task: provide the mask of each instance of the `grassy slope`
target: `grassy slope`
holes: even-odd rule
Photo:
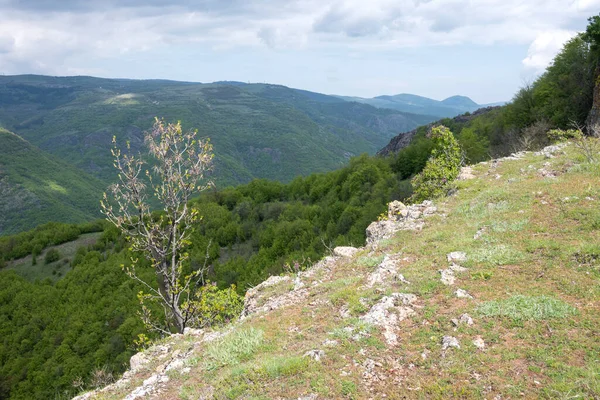
[[[71,241],[55,246],[50,246],[44,249],[37,257],[35,265],[32,265],[32,257],[31,255],[18,259],[7,262],[7,266],[4,270],[14,270],[17,274],[31,282],[38,280],[50,279],[52,282],[56,282],[71,270],[71,263],[76,254],[78,248],[82,247],[86,248],[95,244],[103,233],[95,232],[80,235],[76,240]],[[52,249],[56,249],[60,255],[60,259],[54,262],[45,264],[45,255]]]
[[[185,128],[197,127],[202,135],[212,139],[216,156],[216,179],[219,184],[232,184],[246,182],[255,177],[287,181],[298,175],[335,169],[344,164],[349,156],[367,152],[372,154],[386,143],[394,135],[431,121],[430,117],[377,109],[370,106],[345,102],[334,97],[292,89],[277,85],[205,84],[165,81],[139,81],[80,77],[60,78],[27,76],[0,77],[0,123],[45,150],[107,182],[114,179],[109,150],[113,134],[123,142],[128,139],[136,152],[141,146],[141,133],[152,125],[154,115],[171,120],[181,120]]]
[[[460,182],[458,194],[437,203],[440,214],[429,218],[422,231],[402,231],[373,250],[365,249],[352,259],[339,260],[332,269],[305,279],[309,297],[264,315],[257,315],[233,326],[234,334],[218,343],[196,345],[188,374],[173,373],[160,398],[195,399],[212,387],[216,398],[295,398],[314,393],[319,398],[417,398],[551,398],[596,398],[600,396],[600,341],[600,285],[600,212],[599,165],[584,164],[569,147],[567,154],[548,160],[530,153],[524,158],[474,166],[475,179]],[[384,295],[392,292],[414,293],[418,297],[416,315],[400,323],[397,346],[387,347],[379,329],[359,324],[357,318]],[[411,284],[393,281],[371,290],[364,287],[366,277],[386,254],[402,259],[400,271]],[[446,254],[454,250],[467,252],[466,271],[458,274],[455,286],[443,286],[438,269],[447,268]],[[152,364],[133,377],[128,387],[103,392],[98,398],[120,398],[152,373],[156,366]],[[462,348],[441,350],[442,336],[456,336]],[[323,349],[326,355],[320,363],[302,357],[306,350]],[[169,338],[176,348],[193,348],[193,337]],[[451,320],[469,312],[475,323],[455,328]],[[271,296],[291,291],[290,280],[268,290]],[[352,326],[367,334],[355,341],[342,328]],[[456,298],[452,292],[460,287],[475,296],[473,300]],[[478,350],[472,342],[478,335],[486,342],[485,350]],[[346,304],[352,315],[343,319],[338,310]],[[557,173],[557,178],[542,178],[541,169]],[[338,339],[337,347],[323,346],[325,339]],[[367,374],[369,359],[375,362]],[[473,237],[483,227],[482,237]],[[226,360],[220,367],[214,360]]]
[[[0,235],[30,229],[40,224],[51,221],[74,222],[72,223],[87,221],[99,217],[99,202],[104,185],[97,180],[71,166],[40,150],[19,136],[0,128]]]

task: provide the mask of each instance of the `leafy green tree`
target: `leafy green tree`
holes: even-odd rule
[[[554,59],[552,63],[534,85],[534,100],[539,114],[536,119],[545,118],[557,127],[567,127],[574,123],[584,125],[588,113],[592,106],[594,81],[594,72],[590,52],[590,45],[584,40],[580,34],[568,41]]]
[[[209,184],[203,183],[205,174],[211,165],[213,157],[210,142],[196,139],[196,131],[183,132],[180,124],[166,124],[157,118],[151,131],[146,133],[145,141],[156,164],[150,169],[145,169],[145,162],[140,158],[121,153],[115,146],[112,152],[120,181],[110,187],[111,198],[105,193],[102,205],[102,211],[110,221],[127,236],[133,251],[143,254],[150,262],[155,271],[158,287],[140,278],[136,270],[138,261],[134,258],[130,267],[126,269],[130,276],[145,285],[147,293],[140,293],[139,298],[142,305],[144,323],[153,329],[166,333],[174,330],[181,333],[199,310],[192,303],[196,287],[203,279],[203,268],[192,271],[186,268],[189,255],[186,250],[190,243],[189,239],[193,224],[198,218],[198,210],[188,207],[192,195],[207,188]],[[143,179],[144,174],[147,178],[155,199],[162,207],[159,214],[152,214],[146,190],[148,186]],[[166,321],[157,321],[152,315],[148,302],[162,304],[166,317]]]
[[[476,134],[474,128],[462,128],[460,134],[456,137],[459,143],[464,152],[465,161],[469,163],[476,163],[489,158],[489,141],[485,136]]]
[[[458,143],[449,129],[443,125],[432,128],[431,137],[434,147],[424,169],[411,180],[414,190],[414,192],[410,199],[413,202],[419,202],[428,199],[432,199],[446,195],[452,183],[459,175],[462,162],[462,152]]]
[[[594,57],[596,65],[600,59],[600,13],[599,15],[593,16],[588,19],[588,24],[584,33],[582,37],[586,42],[590,44],[590,49]]]
[[[52,248],[47,251],[45,255],[44,260],[45,264],[49,264],[53,262],[58,261],[60,258],[60,252],[56,249]]]

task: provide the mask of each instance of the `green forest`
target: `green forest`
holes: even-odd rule
[[[66,398],[85,388],[103,384],[126,369],[130,356],[137,351],[139,334],[147,333],[138,315],[139,304],[135,296],[141,287],[121,270],[130,262],[131,256],[124,238],[104,221],[82,225],[51,223],[20,234],[0,238],[0,399],[33,399]],[[409,146],[389,157],[360,156],[352,158],[346,166],[335,171],[294,178],[288,183],[259,179],[243,185],[207,191],[193,201],[203,217],[194,229],[188,267],[197,269],[206,262],[210,267],[206,278],[224,290],[234,283],[240,295],[269,276],[307,268],[336,245],[363,245],[365,238],[365,228],[384,211],[389,200],[408,198],[412,193],[410,178],[423,169],[433,147],[427,128],[422,127]],[[574,123],[584,126],[592,104],[600,51],[600,16],[592,17],[587,31],[570,40],[543,75],[517,93],[510,103],[469,120],[445,119],[438,122],[450,128],[461,146],[465,163],[474,163],[520,150],[532,150],[549,143],[545,133],[552,128],[569,128]],[[64,274],[33,277],[24,273],[33,263],[51,268],[62,264]],[[77,247],[70,253],[53,250],[91,234],[96,235],[93,242]],[[150,282],[153,277],[152,269],[147,265],[140,271]]]

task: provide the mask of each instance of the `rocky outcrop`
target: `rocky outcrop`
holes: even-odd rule
[[[409,145],[413,138],[417,133],[418,128],[407,132],[401,133],[390,140],[390,143],[376,153],[380,156],[385,156],[396,153]],[[485,107],[477,110],[472,113],[468,113],[457,116],[453,118],[453,121],[457,123],[465,123],[476,117],[487,113],[500,107],[496,106],[494,107]],[[426,126],[427,130],[436,125],[440,125],[441,119]]]
[[[420,204],[415,204],[407,206],[398,201],[393,201],[388,206],[388,214],[387,218],[371,223],[367,228],[366,233],[368,245],[372,245],[381,240],[391,238],[397,232],[401,230],[421,230],[424,224],[424,217],[430,216],[436,213],[437,209],[431,201],[425,201]]]
[[[588,128],[593,127],[600,126],[600,65],[596,68],[595,75],[595,85],[593,95],[593,102],[592,107],[588,115],[587,120],[587,124]]]

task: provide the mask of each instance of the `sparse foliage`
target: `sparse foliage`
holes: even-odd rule
[[[158,288],[140,278],[135,268],[140,264],[134,257],[130,266],[124,267],[129,276],[141,282],[147,289],[138,296],[142,306],[142,318],[150,328],[166,333],[174,330],[182,333],[198,309],[192,305],[196,286],[202,283],[204,267],[190,271],[186,249],[190,243],[189,239],[193,223],[199,219],[198,210],[188,207],[192,195],[207,188],[209,184],[205,182],[205,175],[211,166],[213,156],[211,152],[212,148],[208,140],[197,140],[195,131],[183,132],[180,124],[165,124],[163,120],[156,119],[153,127],[146,135],[145,141],[150,155],[155,162],[149,170],[143,158],[121,153],[115,145],[112,151],[115,166],[119,175],[119,182],[109,187],[109,195],[105,193],[101,206],[106,218],[125,234],[133,252],[141,254],[149,260],[156,273]],[[159,302],[163,307],[166,318],[163,322],[158,322],[152,314],[150,302]],[[153,197],[162,205],[159,213],[152,213],[147,188],[152,190]]]
[[[439,197],[446,195],[452,183],[459,175],[462,162],[462,152],[458,143],[449,129],[444,126],[433,127],[431,133],[431,137],[434,147],[424,169],[410,181],[415,189],[410,201],[416,202]]]
[[[570,140],[574,145],[580,154],[590,163],[600,161],[600,126],[588,127],[589,135],[585,135],[582,130],[578,127],[566,130],[556,129],[548,131],[548,137],[553,140],[561,141]]]

